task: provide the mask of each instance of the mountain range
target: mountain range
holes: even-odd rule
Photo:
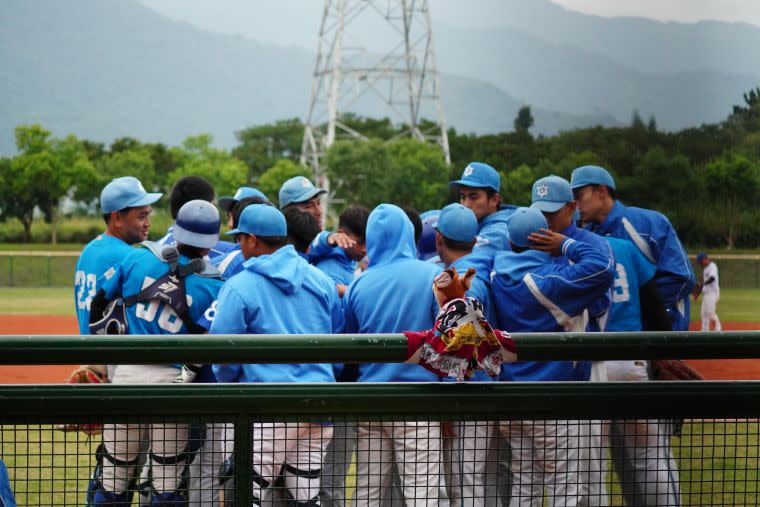
[[[0,6],[0,155],[14,154],[13,129],[17,124],[38,122],[59,136],[70,134],[107,143],[120,135],[177,145],[186,135],[211,132],[220,146],[234,146],[234,131],[253,125],[306,114],[316,52],[306,48],[211,31],[170,18],[134,0],[4,0]],[[495,13],[486,27],[473,30],[464,15],[461,26],[450,26],[451,18],[434,22],[436,51],[441,77],[441,93],[448,124],[460,131],[481,133],[509,130],[519,106],[531,104],[535,120],[534,133],[545,134],[594,124],[613,125],[628,123],[635,108],[645,117],[655,115],[661,128],[676,129],[724,119],[743,93],[760,82],[757,53],[760,46],[760,28],[749,25],[721,23],[673,24],[633,18],[608,19],[572,12],[545,0],[480,0]],[[371,116],[384,115],[381,110],[356,111]],[[319,20],[311,20],[315,40]]]

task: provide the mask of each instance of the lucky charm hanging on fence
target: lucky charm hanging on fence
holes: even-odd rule
[[[482,304],[477,299],[465,296],[476,273],[475,269],[470,268],[463,276],[459,276],[455,268],[450,268],[445,270],[435,278],[432,289],[441,309],[438,314],[433,329],[419,332],[405,332],[408,342],[408,362],[417,363],[441,376],[450,376],[460,380],[467,379],[477,370],[482,370],[492,377],[498,376],[503,362],[513,362],[517,359],[515,345],[508,333],[493,329],[484,316]]]

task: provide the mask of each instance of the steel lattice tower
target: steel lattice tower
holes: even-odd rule
[[[443,108],[441,103],[428,0],[325,0],[319,35],[318,47],[310,101],[302,147],[301,161],[311,167],[319,185],[330,190],[322,160],[323,156],[337,138],[350,138],[366,140],[367,136],[340,122],[341,113],[356,112],[356,107],[366,107],[370,102],[394,123],[407,126],[402,135],[409,135],[415,139],[437,143],[443,151],[446,162],[451,162]],[[383,38],[387,50],[383,53],[369,51],[359,40],[363,38],[362,29],[380,27],[388,33],[387,41]],[[424,131],[420,128],[421,113],[433,124]]]

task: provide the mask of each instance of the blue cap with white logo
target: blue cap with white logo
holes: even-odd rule
[[[548,228],[548,223],[542,212],[535,208],[520,207],[509,217],[508,227],[510,242],[519,247],[526,248],[532,246],[528,238],[531,233],[538,232],[543,228]]]
[[[220,223],[219,212],[213,204],[204,200],[192,200],[183,205],[178,212],[172,233],[177,243],[202,248],[211,248],[218,242],[219,238]]]
[[[254,197],[258,198],[267,203],[270,202],[266,195],[256,188],[244,186],[238,188],[234,196],[223,196],[218,199],[218,204],[221,209],[228,212],[234,207],[237,202],[245,198]]]
[[[697,254],[696,259],[700,264],[704,259],[708,258],[707,257],[707,255],[705,252],[701,252]]]
[[[240,216],[237,228],[225,233],[231,235],[244,233],[257,236],[270,237],[282,237],[287,236],[287,227],[286,220],[282,212],[272,206],[264,204],[253,204],[245,207]]]
[[[615,181],[609,172],[602,167],[591,165],[586,166],[579,167],[572,171],[571,180],[571,187],[573,190],[588,185],[604,185],[615,190]]]
[[[303,176],[297,176],[287,180],[282,186],[279,191],[279,206],[281,210],[291,204],[301,203],[309,200],[316,196],[328,192],[324,189],[315,187],[313,183],[307,178]]]
[[[461,179],[449,182],[450,186],[456,185],[477,188],[490,188],[496,192],[500,192],[500,175],[494,168],[487,164],[479,162],[471,162],[464,170]]]
[[[444,236],[452,240],[464,243],[469,243],[475,240],[478,229],[478,222],[474,213],[468,208],[458,203],[453,203],[443,208],[434,227]]]
[[[133,177],[127,176],[114,179],[104,187],[101,193],[100,200],[101,208],[103,213],[109,213],[127,208],[146,206],[154,203],[162,197],[163,193],[148,193],[138,179]]]
[[[551,175],[540,179],[535,182],[532,188],[532,202],[531,207],[547,213],[553,213],[559,210],[566,204],[575,200],[569,182],[562,177]]]

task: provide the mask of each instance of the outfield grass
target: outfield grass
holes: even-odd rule
[[[59,315],[73,315],[72,287],[33,288],[11,287],[0,287],[0,314],[36,314]],[[721,298],[717,308],[721,320],[728,322],[760,322],[760,289],[723,289],[721,293]],[[700,301],[692,302],[691,311],[691,320],[700,321]]]
[[[678,464],[683,505],[758,505],[760,487],[759,426],[757,422],[685,423],[681,437],[672,437],[672,447]],[[7,465],[18,505],[81,505],[88,481],[94,465],[94,452],[101,439],[88,440],[80,433],[61,433],[50,426],[19,425],[2,427],[2,456]],[[624,505],[616,475],[609,473],[608,481],[611,505],[616,506]],[[346,488],[347,498],[350,498],[355,482],[355,462],[351,463],[347,475]]]

